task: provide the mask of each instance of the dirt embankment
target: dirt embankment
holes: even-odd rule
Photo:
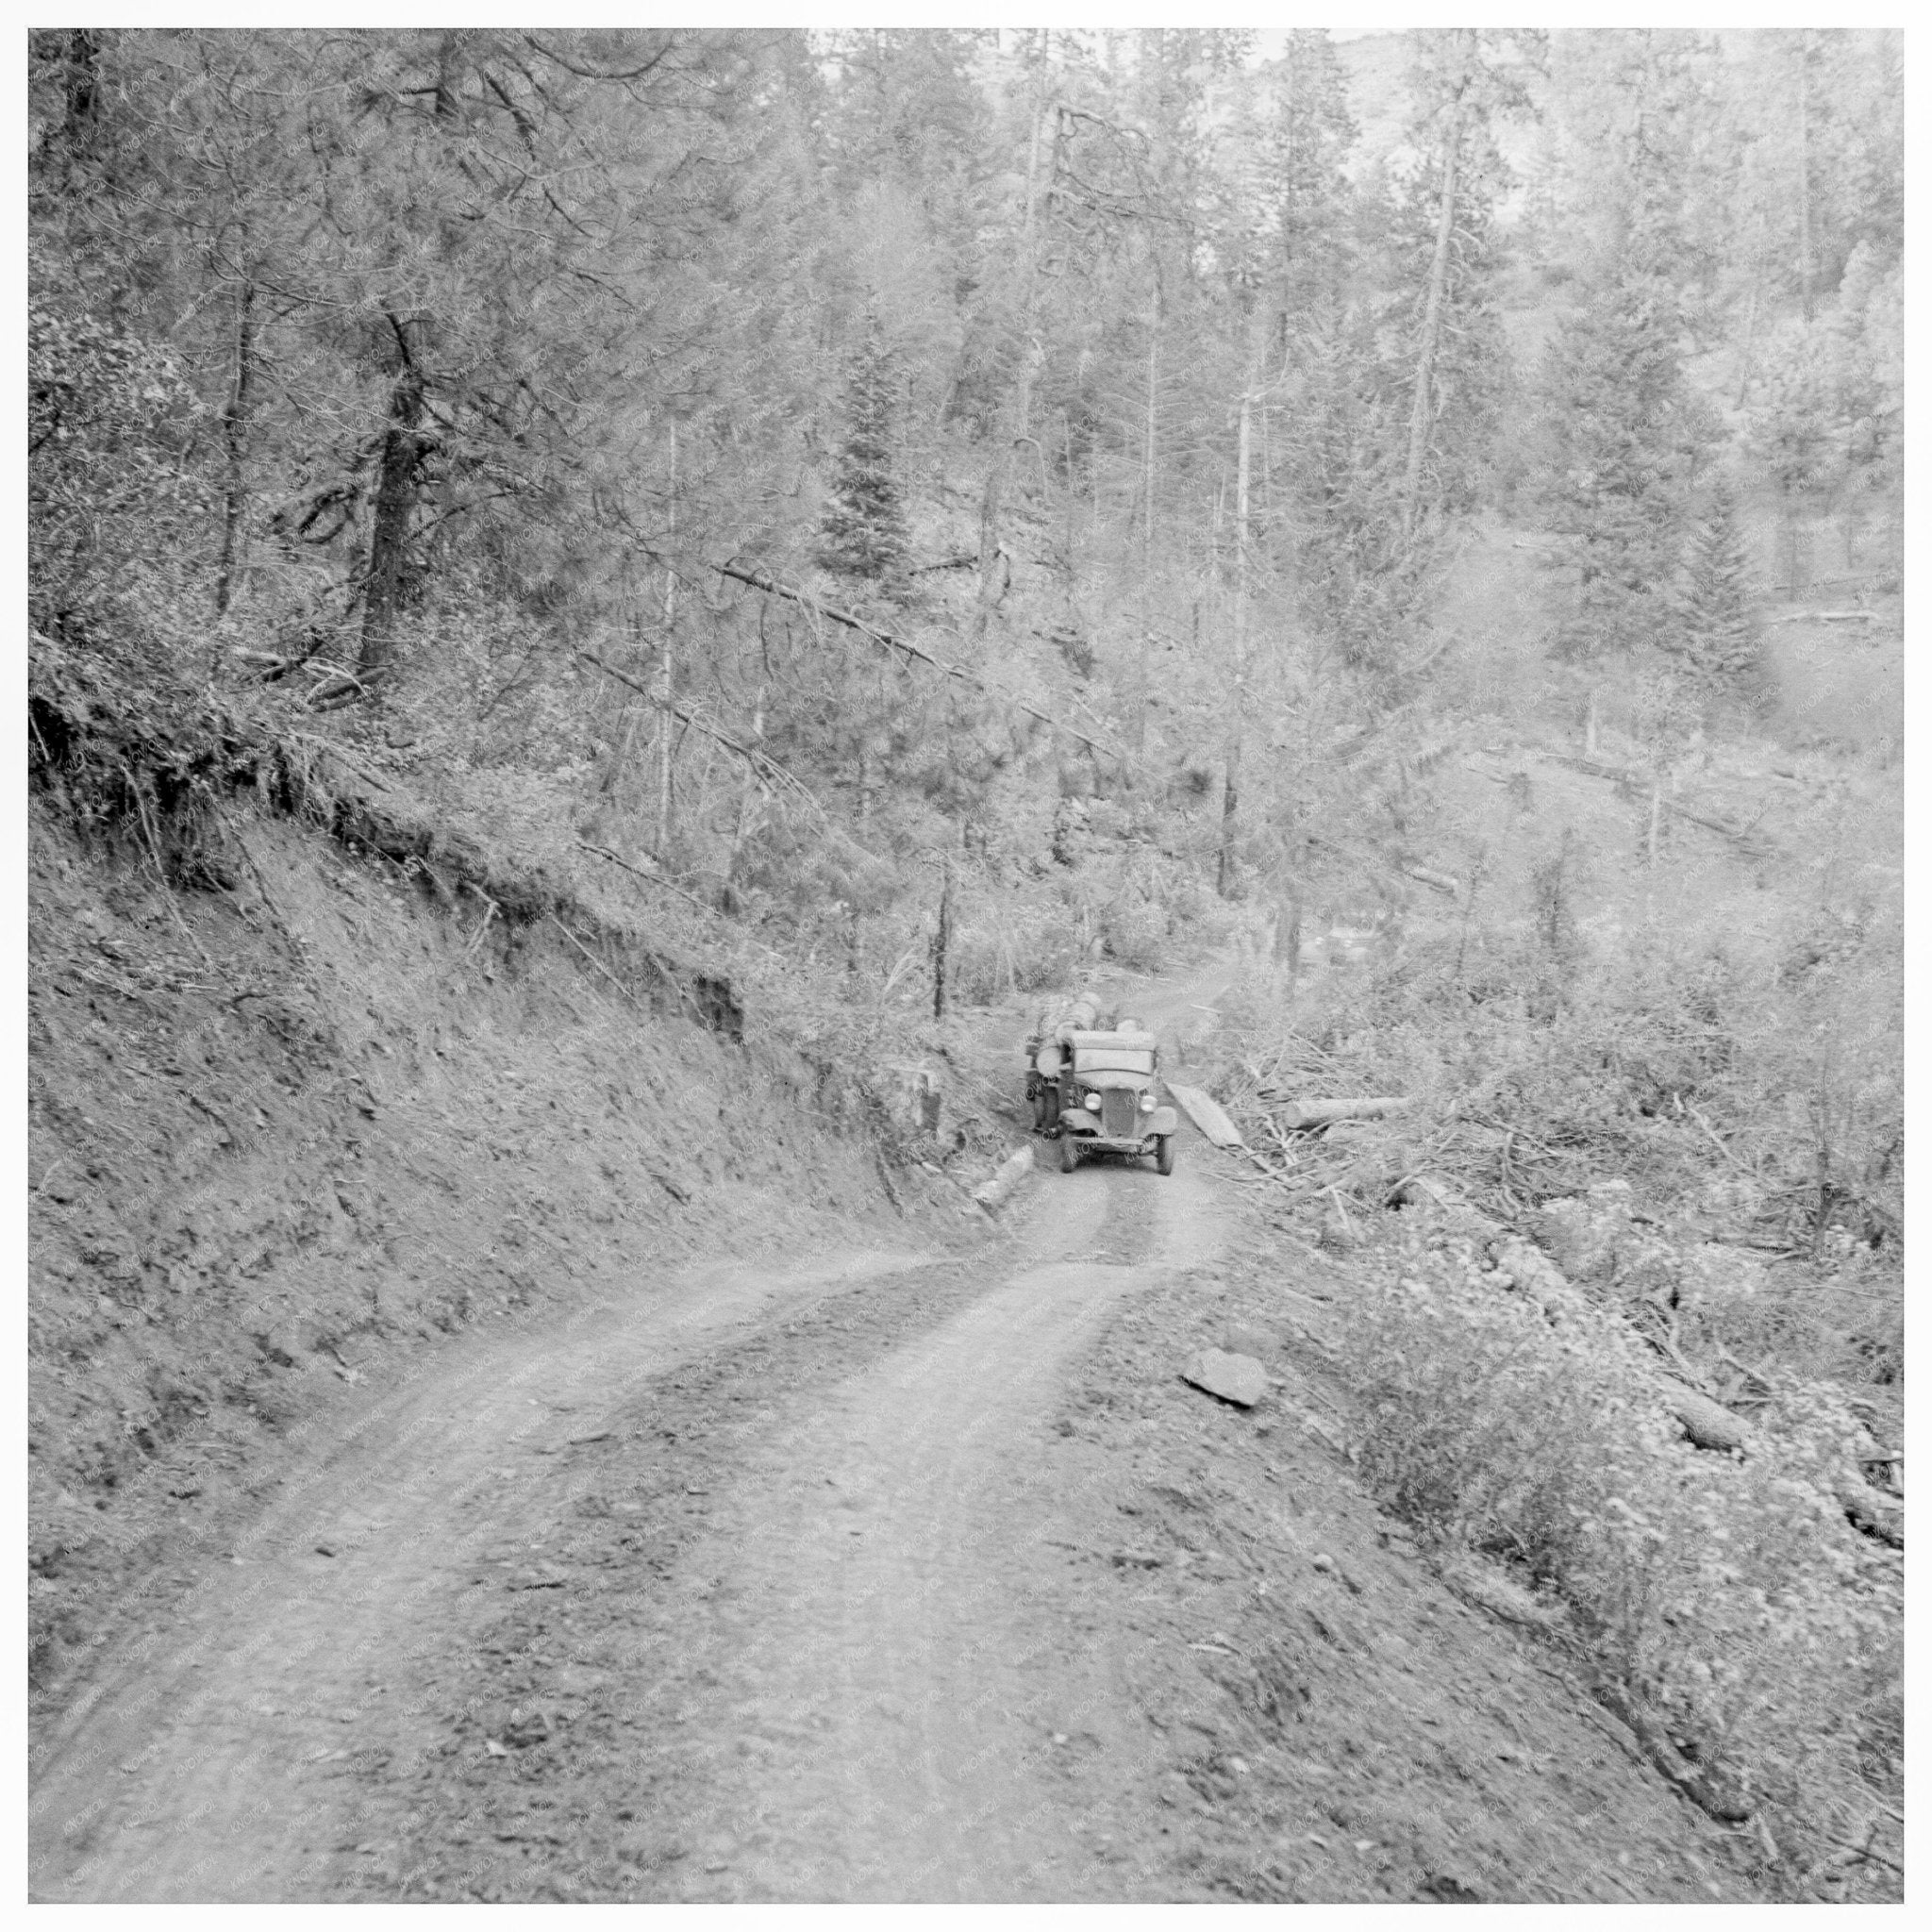
[[[869,1143],[852,1134],[858,1095],[750,1027],[742,1045],[679,1015],[641,1012],[541,924],[507,931],[480,907],[440,907],[391,863],[354,854],[300,823],[229,806],[228,891],[165,890],[141,858],[85,846],[37,801],[31,812],[29,957],[30,1521],[31,1679],[38,1707],[58,1707],[102,1641],[139,1626],[233,1543],[259,1474],[299,1431],[313,1439],[366,1376],[432,1373],[448,1338],[475,1324],[532,1326],[613,1291],[648,1299],[671,1269],[702,1256],[805,1256],[881,1216],[897,1230]],[[958,1190],[911,1168],[894,1191],[914,1225],[960,1227]]]
[[[1613,1900],[1749,1896],[1725,1836],[1680,1800],[1533,1643],[1451,1598],[1357,1488],[1331,1439],[1334,1396],[1310,1371],[1301,1316],[1345,1285],[1321,1272],[1286,1284],[1195,1141],[1173,1180],[1115,1166],[1041,1175],[999,1235],[966,1257],[876,1254],[813,1270],[728,1264],[685,1274],[655,1307],[622,1298],[521,1343],[479,1334],[455,1343],[440,1375],[375,1391],[354,1428],[319,1442],[219,1570],[49,1738],[36,1768],[33,1885],[43,1898],[576,1900],[923,1899]],[[1179,1383],[1174,1366],[1205,1341],[1258,1350],[1274,1380],[1259,1408],[1241,1412]]]
[[[31,824],[31,1490],[35,1894],[71,1899],[1679,1898],[1751,1895],[1749,1871],[1528,1641],[1456,1602],[1360,1492],[1341,1456],[1304,1316],[1346,1285],[1281,1264],[1193,1136],[1173,1179],[1119,1165],[1040,1176],[993,1230],[948,1179],[912,1163],[888,1187],[855,1090],[758,1034],[742,1042],[612,987],[540,921],[509,930],[292,819],[225,806],[225,890],[176,891],[136,857],[86,847],[37,803]],[[1258,1354],[1274,1381],[1252,1414],[1183,1386],[1175,1370],[1203,1342]],[[979,1024],[972,1077],[997,1086],[1018,1009]],[[1133,991],[1172,1040],[1204,988]]]
[[[36,1209],[43,1331],[35,1422],[40,1535],[80,1524],[36,1581],[42,1620],[115,1638],[89,1662],[43,1650],[31,1857],[35,1895],[69,1899],[1650,1899],[1751,1896],[1736,1850],[1526,1639],[1451,1597],[1354,1482],[1305,1323],[1345,1281],[1281,1262],[1191,1135],[1175,1177],[1110,1165],[1039,1176],[993,1231],[960,1246],[958,1191],[910,1168],[907,1221],[878,1213],[869,1161],[781,1067],[682,1024],[621,1024],[560,956],[482,966],[459,929],[286,825],[248,829],[272,902],[187,913],[224,971],[289,969],[341,1030],[285,1061],[265,1053],[163,903],[125,874],[108,894],[63,837],[38,831],[41,1073],[62,1072],[89,1140],[43,1111]],[[1204,1342],[1257,1353],[1273,1380],[1258,1409],[1232,1409],[1176,1379]],[[87,1328],[78,1242],[126,1256],[97,1332]],[[61,1151],[115,1145],[120,1164],[62,1202],[45,1184]],[[136,1407],[159,1373],[200,1378],[189,1425]],[[117,1628],[89,1619],[87,1585],[158,1585]],[[237,1124],[193,1142],[181,1130],[206,1108]],[[339,1219],[303,1220],[324,1176]]]

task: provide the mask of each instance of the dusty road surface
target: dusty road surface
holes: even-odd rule
[[[1666,1786],[1544,1643],[1458,1601],[1354,1478],[1339,1396],[1323,1371],[1324,1313],[1350,1291],[1345,1271],[1271,1236],[1239,1184],[1243,1168],[1186,1131],[1175,1174],[1112,1162],[1058,1174],[1049,1144],[998,1222],[929,1252],[858,1248],[631,1278],[601,1304],[391,1362],[283,1440],[228,1547],[182,1544],[175,1572],[33,1740],[29,1887],[43,1901],[1659,1900],[1752,1896],[1734,1841]],[[1202,1395],[1177,1374],[1197,1347],[1236,1346],[1264,1359],[1270,1392],[1250,1411]],[[1214,992],[1202,981],[1133,989],[1137,1008],[1174,1041]],[[1006,1038],[982,1076],[998,1095],[1012,1057]]]
[[[537,1845],[548,1896],[662,1895],[672,1874],[705,1895],[962,1899],[1099,1895],[1117,1889],[1071,1830],[1051,1739],[1105,1751],[1108,1711],[1076,1724],[1079,1687],[1042,1671],[1028,1602],[1041,1500],[1038,1445],[1071,1362],[1122,1301],[1211,1257],[1216,1220],[1209,1181],[1185,1163],[1174,1177],[1097,1164],[1024,1194],[1003,1229],[971,1258],[865,1254],[784,1274],[720,1268],[594,1310],[541,1339],[475,1340],[421,1384],[375,1391],[349,1434],[308,1452],[292,1442],[282,1484],[223,1573],[193,1589],[39,1746],[31,1810],[31,1890],[44,1900],[242,1900],[513,1894]],[[502,1790],[561,1755],[542,1787],[575,1794],[534,1838],[489,1824]]]

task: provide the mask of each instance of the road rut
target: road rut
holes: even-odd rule
[[[654,1379],[755,1338],[773,1358],[768,1421],[708,1484],[715,1494],[697,1543],[668,1573],[631,1577],[641,1614],[684,1628],[711,1682],[688,1714],[680,1829],[707,1848],[704,1896],[967,1899],[1094,1895],[1105,1887],[1070,1829],[1044,1747],[1085,1698],[1096,1744],[1112,1723],[1104,1686],[1069,1683],[1029,1623],[1029,1542],[1047,1517],[1037,1440],[1073,1362],[1125,1298],[1203,1259],[1212,1242],[1211,1185],[1185,1165],[1172,1179],[1108,1165],[1041,1178],[974,1262],[902,1254],[855,1254],[788,1273],[724,1267],[646,1289],[555,1329],[457,1350],[434,1378],[375,1393],[349,1431],[327,1444],[291,1445],[287,1477],[228,1569],[190,1592],[36,1753],[29,1878],[37,1898],[101,1900],[294,1900],[373,1894],[358,1855],[404,1796],[345,1773],[358,1742],[381,1741],[380,1762],[425,1767],[448,1746],[445,1684],[478,1637],[478,1571],[558,1507],[543,1485],[589,1441],[605,1445],[604,1488],[648,1460]],[[834,1365],[786,1387],[787,1339],[800,1311],[849,1304],[858,1313]],[[548,1856],[566,1871],[574,1854],[565,1831]]]

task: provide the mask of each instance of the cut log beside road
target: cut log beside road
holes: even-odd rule
[[[1033,1172],[1035,1164],[1032,1149],[1028,1146],[1018,1150],[1008,1157],[992,1177],[973,1191],[972,1199],[982,1208],[991,1210],[1002,1206],[1024,1179]]]
[[[1699,1448],[1725,1452],[1744,1449],[1750,1434],[1742,1419],[1718,1402],[1674,1380],[1664,1379],[1661,1386],[1667,1406],[1677,1420],[1687,1439]]]
[[[1244,1146],[1242,1136],[1224,1110],[1201,1089],[1170,1081],[1165,1083],[1171,1095],[1201,1133],[1215,1146],[1226,1148]]]
[[[1747,1451],[1751,1445],[1751,1430],[1742,1418],[1713,1399],[1669,1377],[1659,1379],[1664,1401],[1689,1441],[1698,1448],[1727,1453]],[[1848,1466],[1832,1478],[1832,1493],[1854,1525],[1866,1535],[1900,1549],[1904,1546],[1904,1501],[1866,1484],[1856,1468]]]

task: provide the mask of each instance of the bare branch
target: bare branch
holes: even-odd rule
[[[1024,701],[1002,692],[962,667],[941,658],[915,643],[871,625],[850,613],[812,598],[807,594],[736,567],[712,564],[711,569],[719,575],[800,605],[815,616],[823,616],[861,634],[883,648],[899,651],[924,663],[947,676],[958,679],[1000,703],[1008,704],[1098,752],[1118,758],[1123,755],[1115,748],[1101,742]]]
[[[631,69],[617,71],[599,70],[576,63],[545,45],[536,36],[526,34],[524,38],[528,45],[557,65],[580,77],[600,81],[630,81],[648,75],[665,60],[672,51],[672,44],[668,43],[642,64]]]

